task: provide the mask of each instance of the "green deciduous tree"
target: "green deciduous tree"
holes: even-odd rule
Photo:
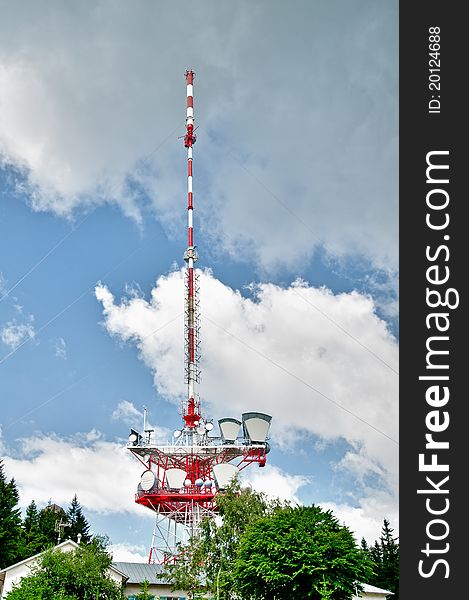
[[[135,596],[135,600],[154,600],[155,596],[149,593],[149,584],[148,580],[144,580],[140,585],[141,589],[140,593]]]
[[[249,525],[266,514],[275,505],[267,503],[263,495],[248,489],[241,489],[240,484],[235,480],[227,490],[216,498],[219,515],[217,519],[208,518],[202,521],[200,535],[191,539],[188,545],[181,549],[181,553],[176,562],[165,567],[162,577],[170,581],[173,589],[184,589],[191,600],[198,597],[203,591],[210,591],[218,600],[228,600],[236,597],[233,575],[233,564],[237,554],[240,538]]]
[[[362,549],[358,548],[351,532],[346,526],[340,524],[330,511],[324,511],[318,506],[278,507],[273,513],[254,522],[241,537],[239,551],[234,567],[234,577],[238,594],[243,598],[257,600],[290,600],[291,598],[345,600],[352,598],[359,582],[367,582],[371,573],[369,561]]]
[[[7,481],[2,461],[0,459],[0,569],[14,563],[20,558],[21,550],[20,542],[21,534],[21,519],[20,510],[17,506],[19,498],[18,491],[14,479]]]
[[[122,600],[124,596],[121,587],[107,576],[107,571],[112,562],[112,558],[106,551],[107,541],[103,538],[94,538],[90,544],[80,545],[75,551],[65,552],[51,549],[44,553],[30,576],[23,578],[17,586],[5,597],[8,600]]]

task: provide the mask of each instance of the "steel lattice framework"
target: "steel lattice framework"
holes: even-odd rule
[[[220,436],[212,435],[213,423],[202,415],[199,396],[196,389],[200,377],[199,362],[200,358],[199,335],[199,287],[194,265],[198,258],[194,237],[193,214],[194,210],[193,189],[193,149],[196,139],[194,121],[193,88],[194,72],[189,70],[185,73],[187,89],[186,116],[186,133],[183,138],[187,152],[188,168],[187,189],[188,245],[184,253],[186,265],[185,284],[185,325],[184,330],[186,398],[181,407],[183,427],[175,431],[172,441],[163,446],[152,443],[152,430],[146,429],[146,409],[144,415],[144,435],[131,429],[128,447],[144,468],[135,498],[135,502],[155,512],[155,524],[149,558],[149,562],[166,562],[177,559],[178,545],[196,533],[201,519],[215,516],[217,512],[216,495],[223,492],[231,480],[240,470],[253,463],[264,466],[269,448],[267,437],[271,416],[255,412],[242,414],[242,421],[233,418],[219,419]]]

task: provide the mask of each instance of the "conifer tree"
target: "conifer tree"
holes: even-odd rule
[[[19,494],[14,479],[7,481],[2,461],[0,459],[0,569],[15,563],[20,557],[21,516],[20,515],[20,510],[17,506],[19,499]]]
[[[80,503],[78,501],[77,496],[75,493],[67,513],[67,519],[70,524],[66,536],[75,541],[77,541],[79,533],[81,536],[81,541],[88,544],[91,540],[91,536],[89,532],[90,527],[88,522],[83,513]]]
[[[25,516],[23,520],[23,524],[22,547],[21,552],[22,558],[27,558],[43,550],[43,540],[39,525],[39,511],[34,500],[33,499],[26,509]]]
[[[373,570],[373,574],[368,583],[390,591],[394,594],[388,597],[394,600],[399,600],[399,546],[397,542],[397,538],[393,537],[393,531],[388,520],[384,518],[380,539],[368,548],[368,555],[372,563]]]

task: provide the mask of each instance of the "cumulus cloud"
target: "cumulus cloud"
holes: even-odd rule
[[[112,556],[114,562],[139,562],[146,563],[148,560],[148,550],[142,545],[136,545],[125,543],[118,543],[114,544],[111,544],[108,549]]]
[[[287,448],[311,434],[326,442],[345,440],[349,448],[334,468],[348,472],[356,481],[354,504],[366,502],[372,479],[386,497],[386,502],[397,502],[397,426],[398,408],[397,343],[384,322],[376,316],[372,299],[357,292],[334,294],[326,288],[313,288],[300,280],[285,288],[268,283],[252,288],[253,298],[247,298],[223,284],[208,271],[199,273],[201,293],[201,313],[203,326],[202,399],[205,409],[214,417],[238,417],[243,411],[257,410],[273,415],[271,432],[273,443]],[[154,383],[160,394],[176,404],[185,393],[183,382],[183,319],[177,317],[183,296],[183,270],[159,278],[149,300],[141,297],[130,297],[117,304],[109,289],[101,284],[96,287],[96,296],[103,305],[104,325],[110,334],[136,345],[142,359],[154,373]],[[294,497],[303,480],[293,479],[284,488],[286,496]],[[281,476],[278,471],[271,471],[265,485]]]
[[[142,432],[143,415],[143,411],[139,411],[132,402],[125,400],[121,400],[111,415],[111,421],[119,421]],[[146,431],[151,433],[151,443],[166,443],[171,437],[172,432],[168,428],[152,425],[147,419],[146,426]]]
[[[287,3],[241,1],[234,4],[203,1],[191,15],[192,36],[175,35],[187,29],[187,1],[177,0],[164,6],[150,1],[129,5],[99,0],[90,11],[85,4],[71,7],[58,0],[46,2],[27,1],[5,5],[0,30],[0,152],[4,165],[11,165],[24,176],[19,179],[34,208],[68,216],[78,207],[87,208],[104,203],[117,203],[126,214],[139,221],[149,204],[170,232],[182,212],[175,209],[184,193],[183,152],[176,139],[184,130],[184,70],[190,63],[196,70],[196,119],[198,124],[196,201],[206,228],[219,248],[269,269],[303,264],[321,244],[334,255],[363,255],[380,269],[397,269],[397,3],[343,2],[338,12],[327,1],[299,1],[293,13]]]
[[[130,426],[136,427],[141,425],[142,415],[140,411],[130,402],[126,400],[122,400],[124,401],[119,402],[116,408],[113,412],[111,416],[111,420],[116,421],[121,421]]]
[[[9,473],[13,473],[19,489],[21,506],[25,507],[33,500],[42,505],[51,500],[60,505],[67,505],[76,492],[83,507],[101,514],[131,512],[142,515],[143,511],[133,501],[138,475],[136,468],[136,461],[122,444],[106,441],[100,433],[95,430],[87,433],[67,438],[52,434],[42,434],[19,440],[20,452],[12,453],[4,457],[4,462]]]
[[[399,513],[395,496],[379,490],[372,489],[360,499],[358,505],[351,505],[344,503],[322,502],[321,506],[326,509],[330,509],[339,520],[350,528],[354,534],[358,543],[363,537],[370,544],[374,543],[380,536],[384,518],[388,519],[397,536],[399,528]]]
[[[250,484],[252,488],[259,492],[263,492],[268,497],[272,499],[278,499],[282,501],[288,501],[299,504],[301,503],[296,494],[301,487],[308,483],[309,478],[301,475],[292,475],[273,465],[268,464],[261,469],[250,470],[243,475],[244,481]]]
[[[18,346],[29,339],[33,340],[37,336],[34,327],[34,316],[30,314],[26,322],[19,322],[15,319],[7,323],[0,331],[0,338],[3,343],[8,346],[11,350],[15,350]]]

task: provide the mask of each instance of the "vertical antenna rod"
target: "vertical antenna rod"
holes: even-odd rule
[[[187,88],[186,121],[186,133],[184,137],[184,144],[187,149],[188,167],[188,247],[184,254],[184,259],[187,263],[186,280],[186,294],[185,303],[186,307],[185,322],[185,344],[186,382],[188,386],[188,400],[183,406],[183,417],[186,427],[192,432],[199,422],[199,403],[196,399],[195,386],[199,379],[198,364],[198,313],[197,283],[194,271],[194,264],[198,257],[194,243],[193,213],[192,168],[192,149],[196,139],[194,131],[193,85],[194,73],[191,69],[185,72]]]

